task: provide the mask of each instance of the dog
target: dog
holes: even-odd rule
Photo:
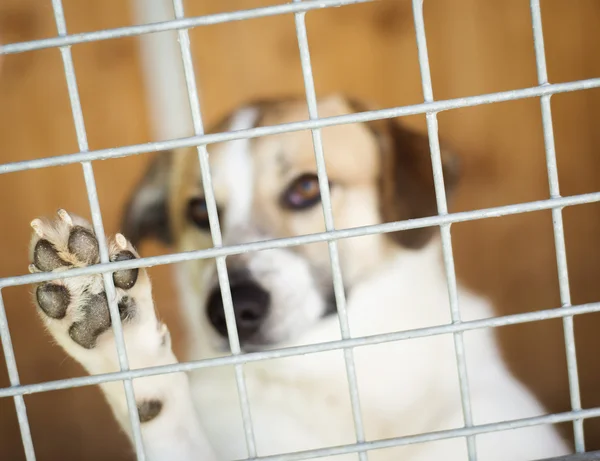
[[[322,232],[325,228],[311,133],[293,132],[252,139],[236,140],[209,146],[211,173],[224,246]],[[437,214],[428,138],[393,119],[328,127],[321,129],[335,224],[338,230]],[[341,340],[329,253],[325,242],[237,254],[225,258],[241,348],[245,353]],[[338,245],[351,336],[359,337],[451,323],[447,284],[438,232],[432,227],[339,240]],[[264,456],[357,443],[343,350],[336,350],[299,356],[254,361],[243,366],[257,453]],[[365,440],[377,440],[464,427],[453,335],[443,334],[354,348],[353,353]],[[216,461],[243,459],[249,456],[241,414],[235,368],[221,366],[135,379],[133,383],[147,457],[151,460]],[[121,233],[107,240],[111,262],[139,258],[136,248],[145,239],[156,238],[182,252],[212,247],[207,207],[196,149],[159,153],[134,191],[125,212]],[[35,302],[49,333],[62,348],[91,374],[114,372],[119,369],[102,275],[87,275],[40,284],[35,291]],[[542,415],[545,411],[535,397],[510,374],[501,357],[491,329],[480,329],[463,333],[473,424],[478,425]],[[176,267],[178,290],[191,340],[186,359],[197,360],[228,355],[227,326],[214,261],[203,259],[184,262]],[[146,269],[119,270],[112,275],[131,369],[176,363],[167,327],[157,318]],[[89,222],[62,209],[54,219],[34,218],[30,250],[31,272],[57,272],[99,263],[99,245]],[[538,425],[474,436],[479,461],[535,460],[572,453],[552,426]],[[234,131],[307,119],[306,105],[298,99],[253,102],[231,113],[214,131]],[[369,451],[370,461],[468,460],[465,437],[442,439]],[[491,303],[458,284],[458,299],[463,320],[493,317]],[[100,384],[120,426],[130,435],[127,406],[121,381]],[[368,106],[341,95],[332,95],[318,100],[319,116],[328,117],[364,110]],[[442,159],[446,193],[451,197],[461,173],[457,155],[442,144]],[[357,460],[357,453],[319,458],[340,461]]]

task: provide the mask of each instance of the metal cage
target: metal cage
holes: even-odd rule
[[[45,273],[0,278],[0,293],[3,288],[91,274],[102,274],[109,299],[114,299],[113,271],[215,257],[228,326],[231,356],[135,370],[129,369],[118,308],[114,302],[109,303],[121,371],[113,373],[25,385],[20,383],[3,302],[0,294],[0,334],[11,386],[0,389],[0,398],[13,397],[26,458],[35,461],[35,453],[24,400],[26,394],[91,385],[120,380],[124,383],[137,460],[145,459],[138,415],[131,380],[140,377],[225,365],[235,365],[249,460],[288,461],[357,452],[361,461],[366,461],[369,450],[458,437],[466,437],[470,461],[477,460],[474,437],[478,434],[542,424],[573,422],[576,454],[559,459],[574,461],[600,459],[600,452],[585,453],[583,419],[600,416],[600,408],[582,409],[574,339],[573,316],[600,311],[600,302],[580,305],[571,304],[562,214],[563,207],[600,201],[600,192],[560,197],[550,99],[555,94],[600,87],[600,78],[553,84],[548,83],[539,0],[530,1],[538,80],[538,86],[482,95],[437,101],[433,97],[423,14],[423,0],[412,0],[424,103],[326,118],[319,118],[305,23],[305,13],[312,10],[366,2],[371,0],[299,0],[274,6],[194,17],[185,17],[182,0],[173,0],[174,20],[68,35],[61,0],[52,0],[58,35],[52,38],[0,45],[0,54],[20,53],[48,48],[60,48],[77,137],[79,152],[71,154],[0,165],[0,174],[77,163],[82,165],[93,224],[100,246],[100,264],[57,274]],[[309,116],[306,121],[205,135],[204,131],[187,28],[282,14],[294,14]],[[161,31],[177,31],[195,136],[93,151],[89,150],[70,46],[87,42],[147,34]],[[223,247],[211,182],[206,144],[301,130],[312,130],[326,232]],[[110,263],[95,183],[92,161],[197,145],[214,248]],[[320,131],[323,127],[426,113],[438,216],[346,229],[335,229]],[[438,138],[437,112],[525,98],[540,98],[550,199],[458,213],[448,213]],[[365,337],[350,337],[336,240],[345,238],[438,225],[441,231],[444,264],[447,276],[452,323],[444,325]],[[326,343],[242,354],[236,329],[225,261],[226,255],[299,245],[315,242],[328,242],[334,287],[342,339]],[[471,321],[460,321],[450,228],[453,223],[529,212],[552,209],[553,226],[562,308]],[[454,336],[465,426],[461,428],[373,441],[365,441],[353,360],[353,347],[449,333]],[[343,348],[357,442],[347,445],[262,457],[257,455],[242,368],[245,363]],[[464,331],[544,320],[563,318],[572,411],[475,426],[472,422],[462,336]]]

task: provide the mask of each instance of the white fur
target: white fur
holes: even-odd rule
[[[373,440],[462,427],[463,423],[453,341],[451,334],[354,349],[363,417],[367,438]],[[244,367],[259,455],[267,455],[355,443],[353,424],[342,351],[252,363]],[[446,285],[437,242],[424,250],[412,253],[403,252],[354,290],[348,301],[352,333],[354,337],[444,324],[450,321]],[[541,415],[544,411],[531,394],[511,376],[499,356],[491,330],[479,330],[465,334],[473,416],[476,425]],[[221,460],[239,459],[247,456],[233,371],[225,368],[196,370],[192,376],[194,398],[208,436]],[[479,459],[483,461],[530,460],[565,454],[569,451],[552,428],[540,426],[476,437]],[[421,460],[467,460],[465,439],[450,440],[371,452],[370,461]],[[300,338],[277,346],[283,347],[340,339],[337,319],[333,317],[319,323]],[[480,318],[492,316],[492,309],[486,301],[460,289],[461,309],[466,318]],[[196,358],[218,355],[219,351],[196,350]],[[356,454],[331,458],[337,460],[356,460]]]
[[[227,143],[225,155],[220,156],[224,161],[218,165],[217,175],[222,175],[230,196],[228,202],[231,205],[227,207],[225,219],[228,228],[234,229],[249,219],[253,197],[253,164],[251,156],[249,139],[241,139]],[[254,126],[259,114],[257,108],[250,107],[239,110],[233,117],[229,130],[234,131],[248,129]]]
[[[335,351],[250,363],[244,367],[258,454],[263,456],[356,443],[343,351]],[[362,415],[368,441],[463,427],[463,422],[453,338],[450,334],[354,348]],[[233,367],[201,368],[188,375],[172,374],[133,380],[137,400],[158,399],[164,406],[158,417],[141,425],[149,461],[226,461],[248,457]],[[383,237],[371,237],[374,254],[363,267],[375,267],[369,276],[354,277],[347,301],[351,334],[357,337],[445,324],[451,322],[446,283],[437,239],[419,251],[387,250],[385,264],[375,257],[383,252]],[[266,343],[261,347],[286,347],[341,339],[337,316],[321,317],[326,308],[324,287],[331,282],[331,276],[295,249],[276,249],[239,256],[250,273],[271,295],[271,311],[260,332]],[[513,377],[501,359],[491,329],[483,329],[464,333],[472,409],[475,425],[542,415],[544,410],[533,395]],[[235,141],[228,146],[215,165],[215,180],[225,184],[230,201],[224,227],[225,243],[241,243],[255,239],[260,232],[251,222],[254,177],[249,141]],[[176,362],[169,341],[161,341],[167,333],[155,317],[149,280],[142,269],[139,282],[126,293],[137,302],[138,315],[123,326],[131,368],[161,365]],[[199,278],[190,261],[178,267],[177,281],[191,339],[189,357],[196,360],[225,354],[206,318],[204,297],[215,281],[213,265],[205,262]],[[567,447],[552,427],[539,426],[476,436],[479,461],[524,461],[569,454]],[[86,303],[75,296],[64,320],[45,319],[49,330],[63,348],[91,373],[107,373],[118,369],[112,332],[102,333],[95,348],[83,350],[66,333]],[[369,452],[369,461],[467,461],[465,439],[451,439]],[[460,310],[464,319],[486,318],[494,315],[490,303],[459,286]],[[128,429],[127,410],[121,383],[108,383],[101,386],[121,426]],[[81,293],[86,286],[101,290],[100,276],[86,276],[65,280],[72,293]],[[234,117],[232,130],[252,127],[257,117],[256,110],[248,109]],[[68,233],[63,223],[53,235],[55,246],[64,248]],[[356,461],[356,454],[319,459],[331,461]]]
[[[199,424],[195,409],[190,403],[192,398],[187,376],[181,373],[152,376],[133,380],[134,392],[137,404],[154,399],[160,401],[163,407],[158,417],[142,425],[142,436],[149,460],[194,459],[201,452],[201,460],[212,461],[216,459],[214,453]],[[105,292],[101,274],[64,279],[54,283],[66,287],[70,295],[70,301],[64,318],[50,318],[39,308],[40,314],[48,331],[60,346],[92,375],[115,372],[120,370],[114,335],[110,329],[98,335],[94,348],[87,349],[74,342],[69,333],[74,322],[84,321],[89,312],[87,308],[89,295]],[[170,364],[178,362],[171,350],[171,342],[167,326],[157,321],[149,279],[145,269],[140,269],[136,283],[128,289],[116,288],[115,304],[126,296],[135,302],[135,312],[130,319],[123,321],[123,332],[130,370]],[[31,261],[37,243],[42,237],[50,242],[62,258],[76,267],[85,266],[70,251],[67,244],[73,225],[84,227],[91,231],[89,223],[79,217],[65,214],[68,219],[44,220],[35,220],[32,224],[35,230],[31,244]],[[122,382],[117,381],[100,384],[101,388],[120,426],[131,436],[128,408]],[[112,238],[108,244],[111,257],[125,248],[135,254],[132,246],[127,243],[123,248]],[[38,268],[32,265],[32,271],[39,272]],[[57,268],[52,272],[59,272],[65,268]]]
[[[244,366],[258,451],[261,456],[354,443],[355,439],[342,351],[330,352],[252,363]],[[455,428],[463,425],[452,335],[442,335],[354,349],[364,424],[368,440],[372,440]],[[229,367],[199,369],[191,374],[191,390],[185,375],[173,374],[133,380],[137,399],[157,398],[164,402],[163,412],[155,419],[141,425],[148,460],[206,461],[244,459],[247,455],[233,370]],[[353,337],[449,323],[450,319],[446,288],[438,244],[433,242],[424,251],[402,252],[353,290],[347,300]],[[490,330],[478,330],[465,335],[474,422],[480,424],[541,415],[544,411],[531,394],[511,376],[499,356]],[[570,451],[550,427],[538,426],[529,428],[477,436],[477,447],[480,461],[531,460],[566,454]],[[124,328],[130,364],[134,368],[175,362],[169,342],[160,346],[165,329],[158,328],[148,282],[143,280],[128,292],[135,300],[141,313],[139,322],[125,323]],[[64,321],[49,321],[49,330],[69,354],[85,366],[90,373],[105,373],[117,370],[113,333],[107,332],[100,336],[96,349],[83,350],[64,335]],[[452,461],[466,460],[466,446],[462,438],[369,452],[370,461],[424,460],[441,459]],[[339,339],[339,328],[335,316],[317,323],[302,336],[279,347]],[[102,388],[120,424],[128,428],[127,412],[121,383],[106,383]],[[461,288],[460,299],[462,314],[469,319],[493,315],[487,302]],[[199,341],[203,349],[193,351],[195,359],[222,354]],[[97,275],[68,280],[81,284],[90,284]],[[330,458],[337,461],[356,460],[354,454]],[[193,294],[187,293],[190,309],[196,305]]]

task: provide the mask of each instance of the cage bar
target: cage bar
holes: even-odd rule
[[[83,152],[88,150],[87,136],[71,52],[69,47],[60,47],[69,96],[79,149]],[[101,263],[110,263],[108,248],[105,235],[92,164],[88,162],[82,162],[85,183],[93,226],[98,243]],[[111,273],[106,272],[102,274],[104,284],[106,292],[112,328],[114,333],[118,359],[121,371],[129,371],[129,365],[118,306],[116,302],[116,293]],[[131,379],[125,379],[123,383],[131,427],[133,442],[138,461],[145,461],[145,455],[138,412],[132,383]],[[66,25],[62,3],[62,0],[51,0],[57,29],[59,35],[66,35]]]
[[[259,8],[221,13],[146,24],[123,27],[43,39],[0,45],[0,54],[10,54],[63,46],[69,46],[82,43],[142,35],[152,33],[224,23],[293,13],[370,2],[375,0],[307,0],[298,4],[288,3]]]
[[[435,216],[350,228],[338,229],[331,231],[248,243],[141,258],[133,260],[105,263],[87,267],[70,269],[59,274],[55,273],[40,273],[0,278],[0,289],[6,287],[37,283],[79,276],[137,268],[176,263],[198,259],[206,259],[255,251],[289,247],[319,242],[406,230],[482,219],[495,218],[528,212],[547,210],[554,208],[600,202],[600,192],[595,192],[552,199],[548,199],[463,212],[452,213],[442,216]]]
[[[427,112],[426,117],[436,201],[439,215],[447,215],[448,211],[443,174],[443,169],[438,131],[437,112]],[[425,102],[433,102],[434,100],[426,38],[423,11],[423,0],[413,0],[412,4],[417,46],[423,93]],[[451,237],[450,223],[440,225],[443,260],[446,276],[452,324],[461,324],[461,319]],[[468,380],[463,333],[457,332],[453,334],[462,409],[465,427],[471,427],[473,423]],[[469,461],[477,461],[475,437],[467,435],[466,441]]]
[[[204,130],[192,58],[188,29],[178,29],[178,35],[194,130],[195,135],[204,135]],[[231,353],[235,356],[242,354],[238,335],[227,269],[225,256],[219,256],[215,258],[218,279],[221,291]],[[222,247],[222,237],[210,171],[208,153],[205,145],[199,145],[197,149],[203,183],[204,195],[207,207],[211,235],[214,247]],[[248,395],[244,377],[243,364],[234,364],[235,377],[240,401],[240,406],[248,453],[249,458],[256,458],[256,444],[253,429]],[[176,19],[183,19],[184,13],[182,0],[172,0]]]
[[[41,383],[0,388],[0,398],[92,385],[125,379],[142,377],[168,373],[185,372],[203,368],[232,365],[239,363],[247,363],[336,350],[348,347],[353,348],[437,335],[468,331],[483,328],[491,328],[559,318],[569,315],[577,315],[600,312],[600,302],[562,308],[554,308],[532,312],[463,322],[459,324],[448,324],[376,335],[327,342],[251,353],[158,366],[142,368],[125,371],[51,381]]]
[[[197,136],[112,148],[89,151],[23,161],[0,164],[0,174],[97,160],[103,160],[156,151],[174,149],[242,139],[247,139],[277,134],[322,128],[335,125],[359,123],[391,118],[470,107],[481,105],[576,91],[586,90],[600,87],[600,77],[584,80],[539,86],[474,96],[457,98],[432,102],[356,113],[277,125]]]
[[[595,452],[590,452],[572,455],[563,456],[546,460],[544,461],[595,461],[600,459],[600,451],[593,451]]]
[[[540,99],[549,188],[551,198],[560,197],[560,193],[551,110],[550,95],[543,95]],[[558,275],[560,298],[563,307],[571,306],[571,299],[562,213],[561,208],[552,208],[552,217]],[[574,325],[572,316],[564,316],[563,323],[570,396],[572,410],[576,411],[581,409],[581,402],[575,341]],[[539,0],[531,0],[531,5],[532,24],[538,81],[539,85],[548,85],[548,79],[544,45],[540,4]],[[583,420],[573,420],[576,453],[581,453],[585,451]]]
[[[0,339],[2,346],[9,378],[10,389],[18,388],[20,385],[19,375],[13,348],[1,290],[0,291]],[[36,459],[34,447],[23,394],[16,394],[13,397],[19,427],[25,455],[27,461],[35,461]]]
[[[305,89],[305,94],[310,120],[318,119],[318,108],[305,21],[305,12],[295,13],[296,32]],[[326,232],[335,230],[331,201],[329,182],[326,169],[322,139],[320,129],[313,129],[311,131],[321,198],[321,202]],[[329,240],[328,248],[335,300],[342,339],[347,339],[351,337],[346,305],[346,300],[338,249],[336,240]],[[363,443],[365,439],[353,350],[349,348],[344,348],[343,352],[356,438],[358,443]],[[359,451],[359,461],[368,461],[368,456],[366,451]],[[298,3],[303,0],[293,0]]]

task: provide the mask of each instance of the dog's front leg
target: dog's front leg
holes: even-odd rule
[[[47,329],[56,341],[92,375],[119,371],[119,364],[102,275],[90,275],[43,283],[36,287],[35,300]],[[141,431],[147,458],[151,461],[215,461],[216,457],[199,423],[192,400],[187,376],[182,372],[135,379],[133,385],[141,426]],[[145,269],[133,269],[115,272],[113,276],[130,368],[150,367],[176,363],[167,327],[157,319],[152,298],[150,281]],[[34,230],[30,254],[31,272],[60,272],[69,268],[89,266],[99,262],[98,242],[91,227],[85,220],[61,210],[55,220],[36,219],[31,223]],[[109,382],[100,384],[118,422],[131,438],[130,420],[122,382]],[[118,233],[109,243],[110,261],[133,259],[138,256],[130,243]]]

